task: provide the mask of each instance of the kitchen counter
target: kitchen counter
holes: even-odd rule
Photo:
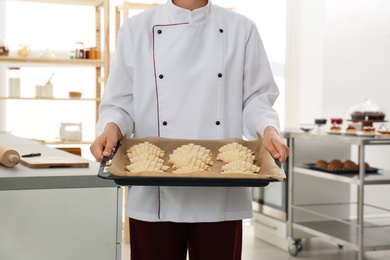
[[[43,168],[37,169],[30,168],[20,163],[13,168],[7,168],[0,164],[0,190],[36,189],[70,188],[93,187],[111,187],[118,186],[113,182],[104,180],[97,177],[99,163],[91,161],[90,160],[88,168]],[[45,146],[36,141],[21,138],[8,134],[0,134],[0,144],[15,150],[18,151],[20,155],[32,153],[40,153],[44,156],[63,156],[76,157],[78,156]]]
[[[54,259],[58,260],[81,259],[110,260],[119,260],[121,255],[123,194],[122,188],[117,186],[114,182],[101,179],[97,176],[99,163],[89,160],[89,167],[83,168],[30,168],[20,163],[13,168],[8,168],[0,164],[0,259],[27,259],[31,260]],[[21,154],[40,153],[44,156],[77,156],[41,144],[35,141],[21,138],[5,133],[0,133],[0,144],[15,150]]]

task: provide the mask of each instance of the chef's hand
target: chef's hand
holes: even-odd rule
[[[120,130],[118,126],[114,123],[108,123],[105,128],[105,129],[102,134],[97,137],[92,144],[91,143],[90,150],[91,152],[98,162],[102,162],[103,156],[110,157],[113,155],[114,149],[117,143],[122,137],[121,131]]]
[[[263,146],[269,151],[273,158],[278,159],[280,163],[281,163],[285,162],[289,154],[289,149],[282,139],[279,135],[275,128],[269,126],[265,128],[263,138]]]

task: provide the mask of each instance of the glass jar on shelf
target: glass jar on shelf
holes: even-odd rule
[[[78,59],[84,59],[85,57],[85,52],[84,43],[82,42],[76,42],[75,53],[75,58]]]
[[[18,56],[22,58],[28,58],[30,56],[31,52],[31,50],[29,42],[25,39],[24,39],[20,42],[19,47],[17,53]]]
[[[99,48],[97,47],[92,47],[90,50],[90,59],[100,59],[100,55]]]
[[[10,67],[8,70],[9,91],[9,97],[14,98],[19,98],[20,96],[20,68],[18,67]]]

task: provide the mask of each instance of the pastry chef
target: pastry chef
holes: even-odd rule
[[[168,0],[165,4],[147,10],[126,20],[119,30],[117,47],[101,102],[97,127],[97,137],[89,149],[99,162],[103,156],[109,156],[117,142],[124,136],[145,137],[153,136],[190,139],[210,139],[241,138],[256,139],[259,132],[263,137],[264,145],[273,157],[283,162],[288,155],[288,148],[279,136],[279,118],[272,106],[279,95],[262,42],[255,24],[244,16],[215,5],[206,0]],[[252,218],[251,192],[249,187],[195,187],[131,186],[129,190],[126,214],[130,217],[131,260],[159,259],[186,260],[187,250],[191,260],[241,259],[242,219]]]

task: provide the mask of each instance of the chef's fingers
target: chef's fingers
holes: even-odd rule
[[[111,140],[107,142],[105,147],[104,148],[103,152],[103,156],[107,157],[111,157],[113,155],[115,146],[116,146],[117,142]]]
[[[105,129],[101,135],[97,137],[90,147],[91,153],[92,153],[98,162],[102,161],[103,157],[103,156],[108,157],[112,157],[114,153],[114,149],[116,146],[118,142],[122,137],[122,135],[119,128],[116,124],[112,123],[108,123],[105,128]]]
[[[103,158],[103,156],[104,144],[98,139],[97,139],[91,144],[90,149],[90,150],[92,154],[98,162],[101,162]]]
[[[275,148],[277,151],[276,155],[277,157],[274,156],[274,158],[279,160],[280,163],[282,163],[286,161],[288,156],[289,156],[289,149],[283,142],[279,142],[279,141],[274,143]]]
[[[102,134],[96,138],[94,142],[91,144],[90,149],[91,152],[97,161],[101,162],[103,158],[103,156],[105,156],[109,157],[115,146],[117,141],[113,138],[106,132],[102,132],[104,133]]]
[[[278,159],[280,158],[280,154],[276,148],[276,147],[272,145],[273,146],[265,146],[266,148],[273,158]]]
[[[111,131],[107,131],[106,129],[100,137],[99,135],[100,143],[100,150],[103,156],[108,157],[112,157],[114,150],[118,141],[118,140],[115,135],[113,135]]]
[[[289,149],[279,136],[274,136],[270,138],[264,138],[263,143],[264,146],[269,152],[273,158],[278,159],[280,163],[281,163],[285,162],[289,154]]]

